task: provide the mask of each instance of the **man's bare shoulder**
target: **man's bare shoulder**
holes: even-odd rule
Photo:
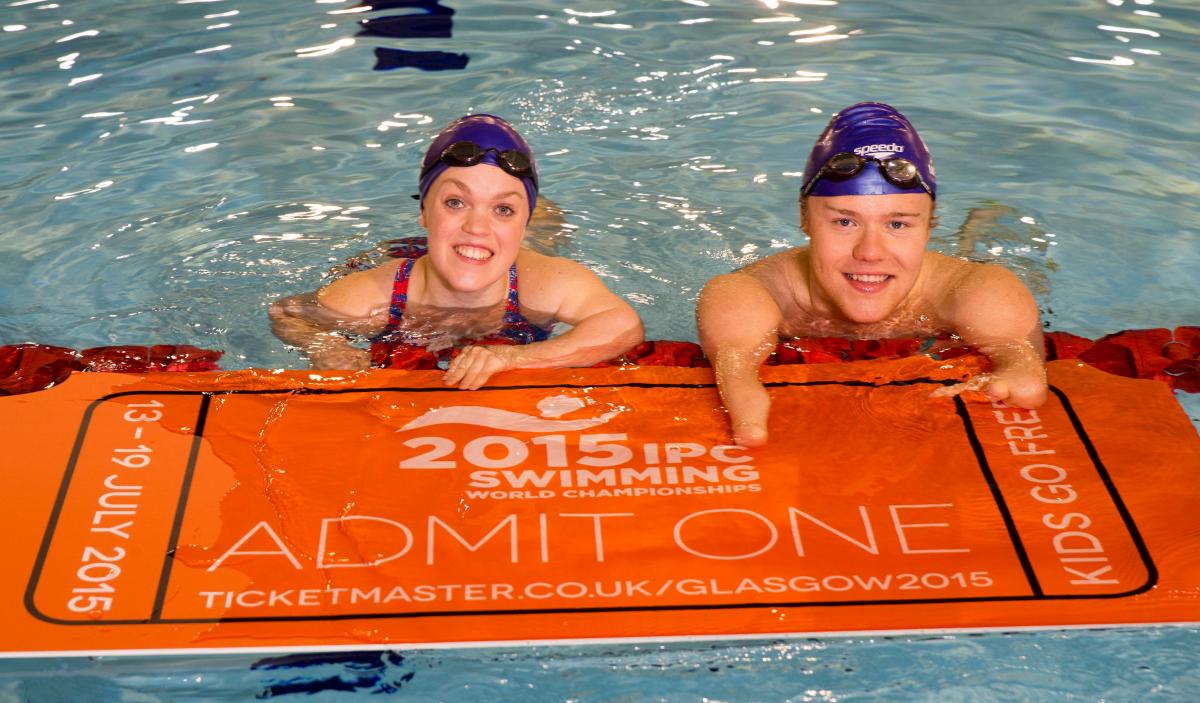
[[[959,290],[964,286],[971,287],[981,285],[1007,285],[1017,282],[1015,274],[1004,266],[993,263],[979,262],[933,252],[926,252],[924,266],[927,272],[927,283],[935,293],[945,294]]]
[[[807,247],[798,247],[779,252],[744,267],[739,271],[753,278],[766,289],[787,318],[798,310],[808,308],[809,290],[807,279]]]
[[[926,255],[925,266],[929,269],[923,296],[944,318],[954,321],[962,317],[964,309],[976,309],[981,306],[1025,305],[1031,298],[1028,290],[1013,272],[1001,265],[990,263],[976,262],[931,252]]]
[[[796,247],[776,253],[742,267],[740,271],[759,278],[772,277],[783,275],[788,275],[798,269],[807,253],[807,247]]]
[[[979,267],[987,265],[935,252],[925,252],[922,267],[924,293],[928,297],[939,298],[952,291],[977,271]]]

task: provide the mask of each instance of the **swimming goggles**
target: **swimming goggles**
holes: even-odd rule
[[[903,189],[911,189],[919,186],[933,197],[933,192],[924,181],[916,164],[906,158],[894,157],[883,159],[868,159],[852,152],[841,152],[831,156],[804,188],[800,194],[802,198],[808,195],[820,179],[827,178],[840,181],[852,178],[859,174],[868,162],[872,162],[876,164],[884,178],[893,185]]]
[[[537,181],[530,158],[521,151],[514,149],[500,150],[494,147],[483,147],[473,142],[464,140],[452,143],[445,148],[436,161],[429,164],[422,172],[421,178],[438,163],[445,163],[451,166],[467,167],[479,164],[489,152],[495,153],[496,164],[504,171],[518,178],[529,178],[537,186]]]

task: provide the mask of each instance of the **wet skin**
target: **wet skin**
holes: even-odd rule
[[[925,251],[932,222],[933,200],[924,194],[808,197],[801,223],[811,245],[773,255],[734,273],[712,279],[700,296],[697,321],[702,344],[712,360],[721,398],[729,412],[734,442],[748,447],[766,443],[770,397],[757,377],[759,367],[781,337],[814,336],[884,337],[925,336],[945,331],[957,333],[990,357],[995,368],[993,375],[977,379],[971,389],[982,389],[989,397],[1025,407],[1036,407],[1046,399],[1039,316],[1031,294],[1011,273],[997,266],[977,264]]]
[[[494,374],[511,368],[536,368],[589,365],[617,356],[644,338],[638,315],[586,268],[568,259],[536,253],[521,247],[529,218],[527,197],[521,180],[487,163],[445,169],[426,194],[419,220],[428,235],[428,254],[416,260],[409,278],[408,301],[401,328],[430,337],[428,327],[453,320],[465,330],[471,322],[500,323],[507,295],[510,268],[515,262],[519,271],[521,312],[538,323],[556,321],[572,325],[572,329],[545,341],[516,346],[466,346],[452,360],[442,380],[448,385],[468,390],[480,387]],[[314,368],[363,369],[369,365],[368,351],[356,347],[341,334],[344,330],[368,337],[381,330],[388,321],[393,281],[402,260],[394,260],[376,268],[347,275],[313,294],[286,298],[270,306],[273,331],[284,341],[303,350]]]

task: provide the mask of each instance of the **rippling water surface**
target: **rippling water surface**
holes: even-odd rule
[[[665,645],[562,647],[303,655],[257,659],[235,656],[0,662],[0,700],[33,703],[135,701],[237,701],[264,699],[291,701],[347,701],[382,695],[415,701],[569,701],[876,702],[880,701],[933,702],[1095,701],[1120,702],[1194,701],[1200,678],[1194,650],[1200,630],[1170,629],[1031,634],[1027,633],[889,638],[862,638]]]
[[[1056,3],[864,0],[469,1],[378,4],[374,9],[339,0],[94,0],[88,3],[8,0],[0,7],[0,209],[0,343],[36,341],[80,348],[103,344],[186,343],[225,350],[224,366],[297,367],[302,361],[268,334],[264,306],[277,296],[317,288],[351,255],[416,231],[415,165],[428,140],[444,122],[467,111],[490,111],[512,118],[539,152],[545,194],[565,210],[568,229],[559,251],[584,261],[640,310],[652,338],[695,339],[691,312],[700,286],[711,276],[801,241],[794,202],[806,152],[833,110],[860,99],[891,101],[913,118],[937,158],[940,197],[936,249],[1009,265],[1034,289],[1049,327],[1094,337],[1120,329],[1199,324],[1197,203],[1200,187],[1195,68],[1200,57],[1200,8],[1188,2],[1070,0]],[[1195,700],[1200,632],[1169,630],[681,646],[408,653],[360,661],[250,667],[253,658],[6,663],[0,700],[243,700],[251,694],[336,699],[347,691],[412,692],[412,700]],[[413,36],[411,19],[369,34],[362,23],[424,11],[451,8],[440,36]],[[1180,401],[1198,423],[1200,402],[1185,395]]]

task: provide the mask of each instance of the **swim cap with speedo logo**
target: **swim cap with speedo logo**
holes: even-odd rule
[[[863,102],[847,107],[834,115],[810,152],[804,175],[801,194],[822,196],[926,193],[936,198],[935,170],[928,149],[908,119],[892,106],[876,102]],[[919,177],[912,182],[899,184],[875,164],[867,163],[850,177],[843,177],[826,167],[834,157],[843,154],[854,154],[868,161],[881,161],[894,158],[907,160],[913,164]],[[842,161],[854,159],[845,156]]]

